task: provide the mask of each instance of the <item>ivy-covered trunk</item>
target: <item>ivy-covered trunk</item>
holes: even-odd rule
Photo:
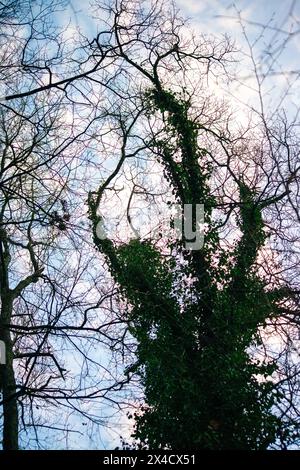
[[[146,112],[163,118],[165,139],[153,140],[149,145],[158,157],[177,202],[184,209],[184,204],[204,204],[206,231],[204,246],[200,250],[186,251],[184,237],[176,242],[164,241],[173,255],[166,257],[148,240],[133,240],[126,244],[117,246],[110,240],[102,240],[97,237],[96,228],[101,218],[97,211],[106,185],[100,187],[97,194],[90,194],[89,201],[90,217],[93,223],[95,244],[106,257],[121,293],[129,305],[127,320],[130,331],[137,341],[137,362],[127,369],[127,374],[138,374],[145,390],[145,405],[135,416],[135,446],[151,448],[248,449],[267,449],[280,433],[280,421],[273,413],[273,405],[279,399],[270,377],[275,368],[272,362],[260,363],[249,355],[249,347],[258,342],[258,327],[276,312],[276,299],[283,297],[266,291],[264,284],[256,272],[256,259],[265,239],[261,207],[255,191],[244,182],[241,176],[236,178],[240,196],[240,208],[237,223],[242,235],[239,242],[228,251],[222,247],[212,213],[216,203],[210,188],[210,171],[205,149],[198,146],[198,132],[202,124],[189,118],[189,103],[167,90],[158,87],[145,93]],[[192,224],[195,231],[197,221],[193,219]],[[193,283],[187,284],[185,279],[192,279]]]

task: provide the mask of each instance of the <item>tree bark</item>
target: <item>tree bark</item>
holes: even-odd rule
[[[13,363],[13,345],[9,328],[13,310],[13,303],[16,296],[13,290],[9,289],[9,281],[8,270],[11,259],[8,245],[6,232],[2,229],[0,232],[0,292],[1,300],[0,323],[0,340],[4,342],[6,351],[5,364],[0,365],[0,389],[2,393],[3,419],[3,440],[2,444],[3,450],[18,450],[18,414],[16,388],[16,384]]]
[[[2,389],[3,401],[3,450],[18,450],[18,414],[16,388],[16,384],[13,363],[13,347],[10,333],[7,326],[10,322],[13,305],[13,299],[8,293],[5,297],[2,292],[2,303],[0,321],[0,339],[4,342],[6,350],[6,363],[0,366],[0,385]]]

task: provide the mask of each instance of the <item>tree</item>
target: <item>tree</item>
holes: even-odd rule
[[[105,256],[123,297],[129,303],[125,314],[131,333],[137,340],[137,360],[126,372],[139,375],[145,391],[145,404],[135,415],[135,445],[149,448],[264,449],[279,441],[284,445],[297,437],[297,420],[284,421],[276,411],[284,398],[274,378],[280,366],[267,354],[261,361],[248,349],[262,344],[262,329],[271,321],[280,321],[288,302],[294,301],[297,294],[286,282],[268,282],[260,272],[258,260],[266,246],[267,234],[263,215],[265,211],[287,197],[290,192],[291,172],[285,180],[285,187],[270,194],[271,182],[268,175],[264,190],[258,191],[255,185],[264,181],[256,159],[258,149],[252,146],[251,168],[237,171],[236,158],[241,158],[242,144],[247,140],[239,135],[234,136],[224,126],[215,131],[215,122],[202,125],[201,103],[192,102],[193,95],[175,81],[177,89],[169,87],[177,67],[184,78],[190,68],[184,60],[204,62],[211,68],[213,62],[220,63],[228,49],[226,42],[217,51],[211,43],[185,45],[173,16],[164,30],[161,10],[151,11],[151,21],[143,9],[134,14],[133,2],[121,2],[111,11],[114,16],[114,26],[111,32],[116,44],[116,54],[125,61],[124,69],[131,66],[147,80],[140,93],[140,115],[149,119],[151,137],[143,139],[148,159],[151,153],[162,168],[176,202],[184,209],[186,204],[205,204],[205,242],[202,250],[185,251],[186,240],[177,241],[164,239],[160,248],[147,238],[119,245],[97,236],[97,227],[104,222],[99,209],[106,188],[111,178],[94,193],[90,193],[89,206],[94,229],[94,243]],[[230,188],[231,200],[215,189],[215,181],[221,177],[222,165],[227,173],[225,183]],[[136,137],[138,126],[133,118],[123,138],[123,163],[126,157],[126,143]],[[237,238],[226,247],[221,231],[235,220]],[[271,162],[273,145],[270,141],[270,128],[264,125],[270,148]],[[154,29],[156,33],[155,40],[148,42],[142,37],[150,37]],[[221,206],[225,222],[216,220]],[[195,231],[197,223],[194,216],[192,222]],[[160,24],[156,23],[158,11]],[[220,153],[221,148],[226,160]]]
[[[9,432],[11,441],[6,447],[16,447],[17,424],[16,405],[29,410],[30,421],[20,416],[25,429],[32,425],[38,437],[39,425],[69,431],[35,411],[35,407],[47,403],[81,415],[98,425],[102,419],[92,408],[108,401],[121,410],[130,405],[134,413],[134,447],[163,448],[193,447],[213,449],[234,448],[261,449],[298,443],[298,392],[295,380],[299,368],[293,353],[298,321],[299,287],[295,281],[298,269],[291,257],[299,240],[284,229],[298,223],[298,147],[296,120],[289,122],[284,114],[271,117],[264,110],[262,88],[258,86],[262,110],[253,112],[249,124],[239,127],[231,106],[213,96],[218,84],[235,78],[230,69],[235,49],[227,36],[221,39],[191,34],[174,6],[155,1],[118,0],[95,6],[100,26],[95,39],[81,37],[81,44],[71,52],[48,22],[40,43],[36,21],[29,20],[29,42],[21,34],[13,58],[17,79],[8,81],[6,61],[2,69],[4,89],[1,105],[16,120],[10,129],[3,118],[3,161],[11,159],[8,190],[3,187],[2,274],[10,282],[9,292],[1,283],[3,312],[10,293],[20,285],[23,293],[10,301],[10,320],[1,323],[14,365],[8,360],[3,385],[11,398],[2,400],[14,417]],[[167,235],[160,226],[162,217],[175,202],[184,214],[186,205],[204,204],[204,247],[198,250],[186,250],[188,239]],[[82,372],[67,375],[61,354],[70,367],[68,352],[79,355]],[[102,253],[97,256],[82,226],[88,206],[95,246]],[[115,234],[108,225],[109,238],[102,237],[106,214],[120,215]],[[137,382],[144,395],[133,401],[131,389]],[[19,149],[27,132],[31,143],[24,153]],[[112,352],[109,360],[97,358],[103,347]],[[190,222],[194,233],[199,227],[195,211]],[[69,256],[75,252],[76,261],[70,275]],[[153,212],[150,224],[146,223],[146,210],[150,205]],[[156,222],[159,228],[154,239],[148,233]],[[20,208],[12,222],[12,201]],[[112,278],[102,269],[103,254]],[[18,266],[27,255],[27,272]],[[272,341],[281,339],[282,347],[272,348]],[[74,221],[70,208],[81,217]],[[135,239],[129,242],[128,226]],[[54,190],[49,180],[58,182]]]
[[[77,183],[85,184],[83,176],[89,167],[88,159],[81,157],[90,123],[84,124],[83,128],[74,124],[75,118],[60,96],[47,94],[23,97],[11,106],[2,102],[0,121],[1,166],[0,171],[0,291],[1,300],[0,321],[0,339],[5,345],[6,354],[5,363],[0,365],[1,415],[1,428],[3,432],[3,449],[8,450],[31,447],[43,448],[49,432],[68,438],[71,433],[82,433],[81,429],[88,421],[98,426],[104,422],[102,409],[109,403],[111,392],[121,390],[126,380],[108,372],[107,361],[94,352],[94,348],[105,342],[115,342],[114,325],[119,323],[106,314],[113,288],[102,284],[103,274],[99,271],[83,219],[85,210],[82,201],[77,196],[80,189]],[[29,2],[21,2],[22,10],[4,10],[7,29],[2,33],[6,40],[2,48],[2,86],[11,90],[26,86],[29,82],[40,79],[40,69],[38,65],[42,60],[45,42],[49,37],[36,28],[58,5],[34,4],[41,7],[41,16],[32,18],[27,9],[32,13]],[[28,28],[29,37],[21,35],[16,50],[12,49],[12,37],[17,38],[21,19]],[[14,63],[16,73],[13,81],[10,68],[4,66],[8,56]],[[36,52],[29,65],[24,63],[27,51]],[[41,49],[30,45],[38,36],[41,42]],[[78,415],[72,428],[67,419],[68,416]],[[56,412],[57,406],[66,417],[65,423]],[[104,401],[99,414],[93,409]],[[94,403],[93,408],[85,402]]]
[[[201,250],[188,253],[184,251],[184,240],[169,246],[171,255],[165,260],[160,253],[151,243],[138,240],[117,248],[107,240],[102,241],[95,235],[94,242],[107,257],[113,274],[130,306],[127,319],[132,334],[137,340],[137,361],[128,371],[138,373],[145,388],[146,407],[141,415],[137,414],[135,437],[150,448],[192,448],[196,447],[212,449],[233,448],[264,449],[274,442],[280,431],[280,421],[272,411],[272,407],[279,397],[273,383],[267,379],[275,369],[274,363],[257,363],[248,356],[247,348],[257,340],[257,328],[278,312],[278,303],[289,296],[285,289],[275,289],[266,293],[266,287],[255,271],[255,260],[265,238],[261,214],[262,203],[257,202],[257,196],[241,178],[239,182],[240,200],[240,218],[238,222],[242,235],[234,250],[228,252],[220,247],[217,230],[211,218],[214,199],[209,193],[207,182],[209,175],[204,152],[197,145],[197,123],[189,119],[187,105],[174,97],[169,91],[155,90],[150,96],[158,110],[167,114],[167,128],[177,143],[171,149],[167,139],[155,143],[180,205],[205,201],[207,230],[205,244]],[[95,230],[99,220],[91,198],[90,208]],[[171,159],[180,151],[180,163],[174,168]],[[181,266],[174,270],[174,261],[179,255],[183,256]],[[193,282],[189,288],[184,280],[191,278]],[[261,382],[254,377],[259,375],[265,378]]]

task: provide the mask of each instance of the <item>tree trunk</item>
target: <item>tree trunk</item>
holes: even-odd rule
[[[10,323],[13,304],[13,300],[8,292],[6,297],[2,292],[2,303],[0,319],[0,339],[4,342],[6,351],[6,359],[5,364],[0,365],[0,387],[2,388],[3,402],[3,450],[18,450],[18,414],[15,377],[13,366],[13,347],[11,337],[8,328],[4,326]]]

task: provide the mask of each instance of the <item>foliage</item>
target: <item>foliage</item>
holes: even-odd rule
[[[184,247],[184,239],[172,245],[171,256],[165,256],[148,241],[135,240],[115,248],[109,240],[101,241],[95,237],[95,243],[107,256],[115,279],[128,303],[127,318],[131,332],[137,341],[137,362],[126,371],[140,376],[145,392],[145,407],[135,414],[135,432],[136,446],[151,448],[252,449],[266,449],[281,432],[281,422],[273,412],[273,405],[280,399],[271,377],[276,368],[273,362],[260,362],[249,355],[249,347],[258,340],[257,329],[276,312],[276,296],[270,296],[257,272],[255,261],[265,238],[261,207],[256,200],[256,194],[243,180],[239,178],[240,205],[238,224],[241,234],[240,240],[230,252],[221,248],[212,216],[214,201],[210,191],[209,172],[205,160],[205,151],[197,146],[197,132],[200,125],[189,118],[189,104],[168,91],[154,89],[146,93],[147,112],[166,114],[165,125],[166,139],[151,144],[158,149],[166,174],[180,204],[205,202],[207,230],[204,246],[200,251],[187,252]],[[181,159],[176,162],[174,157],[179,151]],[[194,281],[188,285],[185,281],[189,277]],[[169,142],[176,136],[176,146]],[[178,253],[182,253],[182,262],[178,261]]]

